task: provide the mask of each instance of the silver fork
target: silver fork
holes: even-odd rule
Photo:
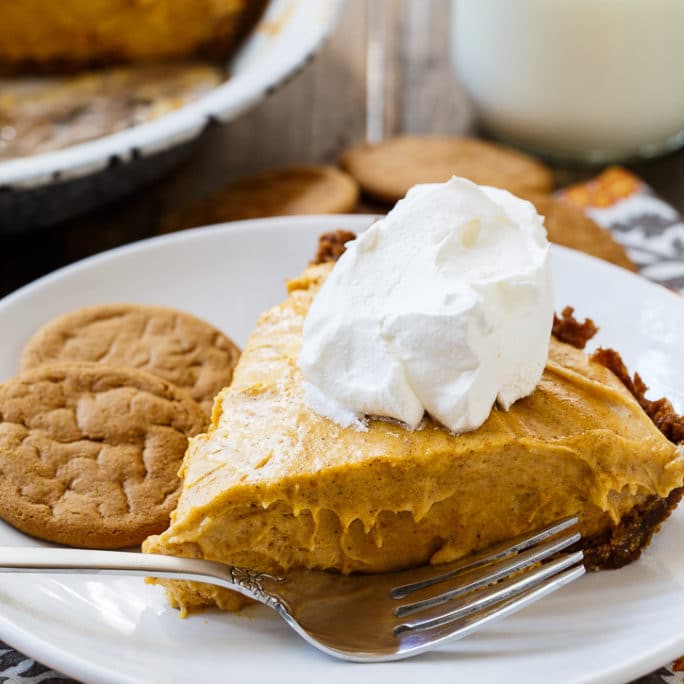
[[[306,641],[329,655],[349,661],[366,662],[398,660],[430,650],[449,639],[461,638],[540,599],[582,575],[582,551],[559,553],[579,541],[581,535],[574,529],[578,518],[572,517],[528,535],[449,564],[374,575],[341,575],[320,571],[296,570],[281,578],[215,562],[139,553],[52,548],[0,547],[0,572],[118,574],[199,581],[237,591],[272,608]]]

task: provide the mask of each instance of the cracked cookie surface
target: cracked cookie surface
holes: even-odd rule
[[[177,474],[190,437],[201,432],[205,418],[201,409],[189,395],[168,382],[143,371],[91,363],[50,364],[26,372],[0,386],[0,516],[18,529],[35,537],[72,546],[95,548],[120,548],[141,543],[149,534],[165,530],[177,499],[180,482]]]
[[[230,339],[212,325],[188,313],[168,308],[133,304],[112,304],[86,307],[56,318],[39,329],[27,343],[21,358],[21,370],[35,368],[46,363],[83,361],[135,368],[152,373],[187,391],[201,405],[208,419],[211,413],[214,396],[231,382],[234,369],[241,351]]]

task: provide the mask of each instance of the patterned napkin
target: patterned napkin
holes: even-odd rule
[[[610,167],[597,177],[587,182],[569,186],[558,193],[559,197],[581,208],[600,225],[611,230],[613,237],[626,248],[631,259],[638,267],[641,275],[656,282],[684,294],[684,221],[674,208],[656,196],[649,186],[622,167]]]
[[[631,259],[638,267],[642,275],[658,283],[684,294],[684,220],[672,207],[657,197],[650,188],[637,177],[621,167],[611,167],[590,181],[570,186],[558,193],[561,198],[580,207],[598,223],[611,231],[616,240],[626,248]],[[37,663],[0,642],[0,684],[73,684],[73,681]],[[684,656],[678,660],[638,680],[632,684],[684,684]]]

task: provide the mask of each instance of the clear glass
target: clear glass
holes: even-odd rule
[[[459,78],[472,100],[483,126],[497,137],[554,159],[601,163],[653,156],[684,145],[684,0],[453,0],[452,54]]]

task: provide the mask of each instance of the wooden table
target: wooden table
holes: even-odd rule
[[[346,146],[365,138],[366,0],[348,0],[335,35],[310,65],[266,101],[231,124],[208,131],[197,145],[189,160],[171,175],[133,196],[60,226],[13,238],[0,238],[0,296],[56,268],[95,253],[155,234],[161,215],[221,186],[230,178],[264,168],[300,162],[334,162]],[[386,136],[401,132],[458,134],[474,132],[473,114],[452,71],[449,55],[449,0],[385,0],[386,27],[388,35],[384,125]],[[630,166],[664,198],[684,213],[684,150],[650,162]],[[560,184],[592,172],[559,168],[556,173]],[[655,674],[643,682],[666,682]]]

